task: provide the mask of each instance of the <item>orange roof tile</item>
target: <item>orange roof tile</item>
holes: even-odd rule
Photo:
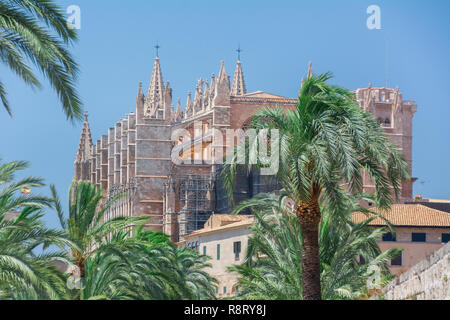
[[[394,204],[389,211],[383,211],[377,208],[371,209],[373,211],[382,214],[393,226],[411,226],[434,227],[450,227],[450,213],[445,212],[430,208],[420,204]],[[366,215],[360,212],[354,212],[352,221],[359,223],[367,219]],[[378,217],[369,223],[369,225],[377,226],[386,225],[384,221]]]

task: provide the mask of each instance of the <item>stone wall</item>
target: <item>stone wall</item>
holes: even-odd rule
[[[382,290],[384,294],[385,299],[390,300],[404,300],[408,299],[429,300],[435,300],[450,299],[450,242],[434,253],[426,259],[415,265],[406,272],[402,274],[389,284]]]

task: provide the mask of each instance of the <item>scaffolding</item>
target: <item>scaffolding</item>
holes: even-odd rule
[[[179,235],[182,239],[184,236],[202,228],[211,215],[213,211],[214,187],[212,175],[190,175],[188,176],[180,177],[180,195],[179,199],[180,203],[179,222]]]
[[[209,218],[213,212],[218,213],[230,213],[233,209],[229,198],[219,177],[212,174],[206,175],[193,175],[183,176],[179,178],[179,206],[180,210],[178,214],[179,238],[181,240],[187,235],[195,231],[203,228],[205,223]],[[234,195],[236,203],[246,200],[259,193],[266,193],[275,192],[282,188],[275,176],[262,176],[258,174],[257,170],[252,170],[249,175],[245,170],[239,170],[236,174],[236,181]],[[244,210],[240,214],[250,214],[250,210]]]
[[[252,196],[254,196],[260,193],[270,193],[275,192],[281,189],[283,187],[282,186],[279,182],[276,176],[272,175],[270,175],[264,176],[259,174],[257,170],[252,170],[250,184],[251,182],[251,192]]]
[[[235,183],[233,189],[234,199],[236,204],[253,197],[260,193],[277,193],[282,187],[276,176],[264,176],[259,174],[259,170],[253,168],[249,173],[245,167],[238,167],[235,178]],[[216,194],[215,213],[230,213],[233,209],[232,204],[220,178],[216,180]],[[241,212],[241,214],[251,214],[250,210],[246,209]],[[223,168],[219,167],[219,173]]]

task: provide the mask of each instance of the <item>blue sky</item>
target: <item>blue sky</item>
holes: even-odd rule
[[[72,50],[82,69],[78,87],[89,116],[93,137],[96,141],[107,129],[133,109],[139,81],[147,88],[152,69],[156,41],[161,45],[160,56],[164,81],[170,81],[175,102],[179,97],[185,103],[188,90],[194,91],[197,80],[218,73],[221,59],[225,61],[229,76],[234,70],[238,43],[243,48],[242,59],[248,92],[262,90],[289,97],[295,97],[309,60],[313,62],[314,73],[332,71],[335,76],[333,82],[351,89],[367,86],[370,81],[375,86],[385,86],[386,42],[389,48],[389,65],[388,80],[391,87],[398,85],[405,99],[417,101],[418,109],[413,121],[413,176],[420,178],[415,184],[414,192],[430,197],[450,199],[450,171],[448,167],[450,156],[450,104],[449,55],[450,51],[449,22],[450,1],[362,1],[237,1],[233,0],[219,1],[70,0],[57,2],[64,7],[74,4],[81,8],[81,22],[80,39]],[[4,110],[0,110],[0,157],[5,161],[23,159],[32,162],[32,168],[25,173],[44,177],[47,184],[55,183],[63,200],[67,200],[67,190],[73,175],[73,162],[79,139],[82,123],[72,124],[66,120],[55,94],[46,84],[42,90],[32,91],[0,64],[0,76],[7,87],[14,115],[12,120]],[[368,30],[366,8],[374,3],[381,8],[381,30]],[[50,226],[56,226],[56,214],[49,213],[47,220]]]

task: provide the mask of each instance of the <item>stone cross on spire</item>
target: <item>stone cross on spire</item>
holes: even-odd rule
[[[240,61],[240,54],[243,50],[239,47],[241,46],[239,45],[237,50],[236,50],[238,53],[238,61]]]
[[[152,75],[147,95],[145,99],[144,110],[144,116],[149,117],[155,117],[157,109],[163,109],[164,101],[164,86],[161,69],[158,56],[156,56],[153,68]]]

